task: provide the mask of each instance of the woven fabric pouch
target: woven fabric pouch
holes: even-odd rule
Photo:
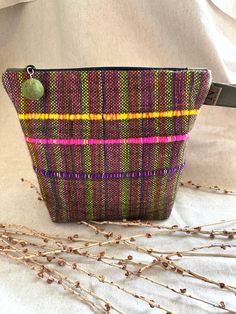
[[[36,69],[33,65],[22,69],[7,69],[2,75],[3,86],[15,107],[32,160],[34,170],[37,176],[43,198],[53,222],[64,222],[88,220],[151,219],[165,219],[170,215],[174,202],[182,170],[185,163],[185,150],[188,137],[200,108],[208,93],[211,83],[211,70],[199,68],[153,68],[131,67],[107,67],[60,69]],[[25,81],[34,79],[40,84],[35,87],[40,96],[36,99],[28,98],[23,88]]]

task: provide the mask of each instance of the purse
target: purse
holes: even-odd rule
[[[232,85],[212,82],[211,70],[203,68],[162,68],[140,67],[103,67],[48,69],[37,69],[31,64],[24,68],[8,68],[2,75],[3,85],[16,110],[32,160],[33,168],[36,173],[43,199],[53,222],[68,222],[86,220],[155,219],[165,219],[169,217],[174,203],[185,161],[185,149],[188,138],[202,104],[215,105],[235,106],[236,87]]]

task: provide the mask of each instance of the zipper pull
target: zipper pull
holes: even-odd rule
[[[44,87],[40,81],[34,78],[33,77],[34,74],[36,69],[34,65],[27,65],[26,70],[30,77],[30,78],[23,82],[21,89],[23,96],[31,100],[39,100],[44,94]]]
[[[25,69],[26,69],[27,73],[29,74],[33,72],[33,74],[36,70],[36,67],[33,65],[27,65]]]

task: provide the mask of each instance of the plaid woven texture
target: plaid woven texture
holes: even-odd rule
[[[16,109],[30,154],[43,198],[53,221],[62,222],[85,220],[116,220],[124,218],[135,219],[164,219],[170,216],[184,163],[186,142],[200,108],[206,98],[211,82],[211,72],[206,69],[108,69],[99,69],[81,70],[36,70],[33,77],[41,81],[45,89],[45,94],[41,99],[32,101],[24,97],[21,92],[22,83],[30,77],[26,71],[5,70],[2,77],[4,87]]]

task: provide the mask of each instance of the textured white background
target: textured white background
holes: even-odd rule
[[[236,83],[236,8],[235,1],[190,1],[129,0],[124,1],[86,0],[81,1],[41,0],[9,6],[20,1],[0,1],[0,71],[2,72],[8,67],[24,67],[28,64],[33,64],[39,68],[49,68],[116,65],[188,67],[206,67],[212,70],[213,80],[218,81]],[[59,225],[51,222],[46,208],[42,202],[38,202],[34,192],[21,184],[21,177],[37,182],[14,108],[1,85],[0,91],[0,222],[22,223],[52,233],[81,232],[85,236],[87,232],[86,228],[73,224]],[[199,184],[217,185],[236,190],[236,109],[212,108],[204,106],[201,111],[191,135],[187,151],[187,164],[183,174],[183,180],[190,179]],[[90,309],[66,294],[38,280],[25,268],[0,258],[0,313],[19,314],[30,314],[91,313]],[[171,217],[165,224],[198,225],[236,217],[236,197],[212,194],[180,188]],[[195,302],[190,303],[164,289],[155,289],[142,283],[138,285],[133,281],[125,283],[136,287],[143,294],[148,294],[176,313],[186,314],[197,313],[220,313],[207,306],[200,306]],[[205,263],[189,257],[183,263],[190,265],[194,270],[217,280],[236,285],[236,266],[234,260],[210,259]],[[160,313],[137,301],[119,297],[116,291],[109,288],[100,292],[112,296],[114,304],[119,305],[125,313]],[[161,248],[185,249],[203,242],[193,237],[185,242],[178,238],[158,238],[156,244]],[[213,286],[206,291],[204,285],[189,281],[188,286],[190,292],[216,302],[222,301]],[[180,287],[184,286],[183,279],[177,283],[176,276],[157,271],[151,274],[163,282]],[[233,295],[227,294],[224,299],[227,304],[236,310],[236,302]],[[116,228],[117,234],[122,231]],[[230,223],[228,227],[236,227]],[[96,288],[95,281],[92,288]]]

